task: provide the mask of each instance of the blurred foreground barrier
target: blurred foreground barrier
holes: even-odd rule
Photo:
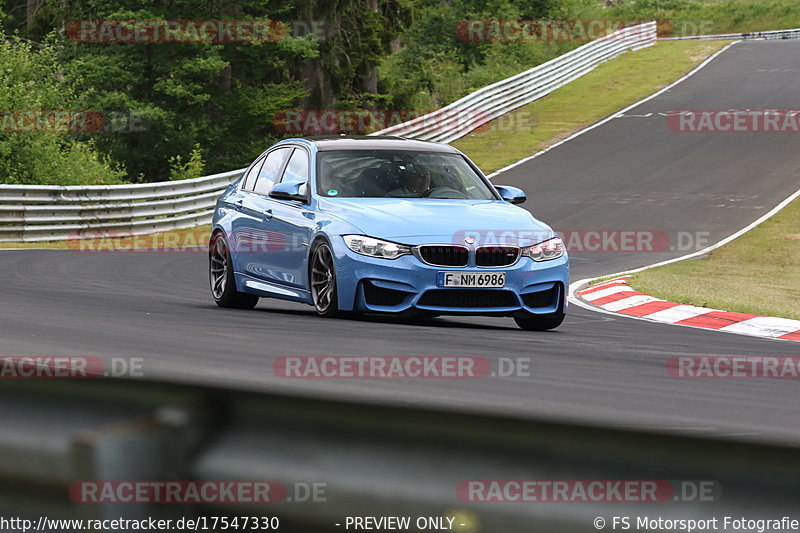
[[[454,517],[463,525],[452,530],[476,533],[585,532],[595,530],[595,520],[602,517],[609,531],[614,517],[635,517],[666,519],[779,518],[797,513],[797,496],[800,492],[800,461],[795,443],[775,444],[733,437],[719,439],[579,424],[407,407],[389,407],[164,383],[97,380],[4,380],[0,397],[0,516],[101,519],[116,518],[219,516],[278,516],[283,531],[342,531],[348,516]],[[75,483],[108,481],[269,481],[277,494],[273,502],[183,504],[127,503],[86,503]],[[622,491],[625,501],[595,500],[568,490],[567,499],[546,497],[543,486],[556,480],[607,485],[614,480],[629,480],[657,487],[656,501]],[[540,481],[536,494],[519,488],[526,481]]]

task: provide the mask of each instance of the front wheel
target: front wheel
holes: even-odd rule
[[[243,293],[237,291],[233,273],[232,263],[229,248],[223,233],[217,233],[211,238],[209,258],[209,277],[212,295],[217,305],[224,308],[253,309],[258,302],[259,296]]]
[[[323,317],[330,317],[335,316],[339,313],[335,268],[333,260],[333,254],[329,245],[325,242],[321,242],[311,251],[310,274],[311,293],[316,312]]]
[[[537,316],[538,315],[529,314],[525,316],[515,316],[514,319],[517,324],[521,329],[529,331],[544,331],[556,328],[562,323],[565,317],[565,313],[557,313],[557,314]]]

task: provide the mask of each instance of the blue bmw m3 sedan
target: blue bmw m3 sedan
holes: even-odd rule
[[[267,149],[219,198],[213,219],[209,253],[210,284],[213,298],[220,307],[253,308],[262,296],[312,304],[320,316],[329,317],[343,312],[438,315],[511,316],[523,330],[549,330],[561,324],[567,308],[568,260],[564,244],[551,228],[517,205],[527,199],[517,187],[493,185],[464,154],[449,145],[390,137],[333,137],[314,139],[286,139]]]

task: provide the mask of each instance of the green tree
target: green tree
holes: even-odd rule
[[[297,0],[294,15],[311,27],[318,25],[321,29],[319,40],[319,56],[305,61],[299,73],[310,94],[302,103],[306,109],[355,108],[369,108],[380,107],[391,98],[378,92],[378,68],[382,57],[390,53],[393,44],[412,19],[413,5],[411,0]]]
[[[529,42],[479,42],[470,40],[466,34],[458,29],[465,20],[512,19],[536,19],[554,16],[562,2],[558,0],[535,0],[523,3],[512,0],[415,0],[413,21],[403,34],[400,45],[392,54],[384,58],[380,70],[380,89],[393,96],[392,107],[404,109],[431,110],[450,103],[476,89],[535,66],[575,47],[577,43]]]
[[[279,136],[271,122],[276,111],[289,108],[306,93],[293,74],[292,64],[317,55],[315,42],[310,39],[289,37],[275,42],[241,42],[220,44],[199,42],[112,43],[71,42],[65,34],[60,55],[64,68],[81,75],[81,105],[122,119],[91,136],[100,149],[125,165],[131,175],[142,181],[158,181],[170,178],[169,159],[179,156],[187,159],[199,143],[205,156],[209,173],[243,166]],[[76,20],[181,20],[230,19],[237,20],[278,18],[285,8],[272,6],[273,2],[253,0],[235,3],[188,1],[165,2],[94,0],[60,0],[41,16],[50,19],[49,26],[61,28]]]
[[[99,154],[91,142],[79,142],[71,130],[78,123],[69,119],[63,122],[54,119],[53,115],[35,112],[40,111],[66,111],[79,109],[76,87],[81,81],[62,71],[57,61],[57,50],[50,44],[40,46],[16,40],[0,41],[0,108],[2,115],[2,124],[0,128],[0,182],[16,184],[108,184],[122,182],[125,172],[108,162],[107,158]],[[77,114],[70,117],[81,119],[86,115]]]

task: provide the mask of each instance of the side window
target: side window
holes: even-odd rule
[[[278,173],[282,167],[284,162],[291,151],[290,147],[275,149],[267,155],[259,171],[255,185],[254,192],[262,194],[268,194],[277,178]]]
[[[242,189],[248,191],[252,190],[255,183],[256,178],[261,167],[264,161],[264,158],[262,158],[253,165],[245,177],[243,182]]]
[[[281,183],[306,182],[309,180],[309,171],[308,156],[305,150],[296,148],[291,156],[282,177]]]

